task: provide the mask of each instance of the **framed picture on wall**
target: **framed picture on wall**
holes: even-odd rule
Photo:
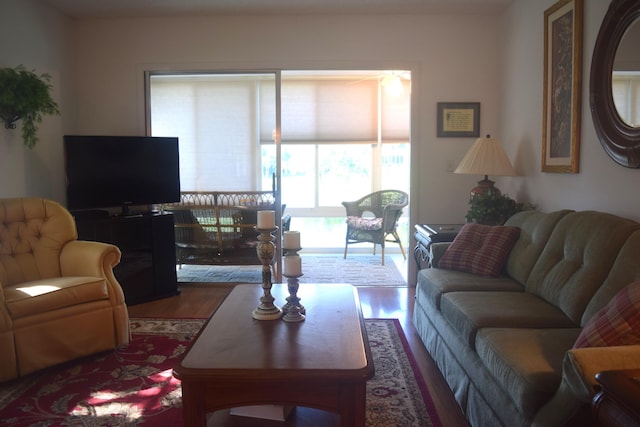
[[[579,172],[579,160],[581,105],[581,80],[583,0],[560,0],[544,12],[544,57],[542,167],[542,172],[575,173]]]
[[[480,103],[474,102],[439,102],[437,105],[437,137],[479,137],[480,108]]]

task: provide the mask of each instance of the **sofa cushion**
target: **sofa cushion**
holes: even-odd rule
[[[482,328],[494,327],[527,328],[574,328],[580,326],[573,322],[559,309],[540,298],[525,292],[488,292],[451,292],[442,296],[441,303],[441,312],[444,317],[469,345],[473,348],[477,331]]]
[[[476,340],[476,347],[478,355],[491,374],[528,418],[532,418],[539,408],[551,398],[560,384],[562,373],[562,363],[564,355],[570,348],[580,332],[580,328],[539,328],[529,329],[507,328],[487,328],[479,330]]]
[[[472,223],[468,223],[463,226],[458,234],[438,263],[439,268],[462,271],[485,276],[498,277],[509,253],[520,233],[519,228],[508,226],[489,226]]]
[[[575,344],[574,348],[587,347],[610,346],[640,344],[640,281],[636,281],[619,291],[610,302],[597,313],[584,327]]]
[[[442,295],[449,292],[464,291],[507,291],[520,292],[524,291],[524,286],[512,279],[506,276],[501,276],[497,278],[476,275],[464,272],[440,269],[441,268],[426,268],[418,272],[418,283],[416,293],[416,298],[425,298],[433,305],[439,309]]]
[[[108,299],[109,295],[105,279],[100,277],[83,276],[81,277],[60,277],[27,282],[14,286],[3,288],[5,302],[11,317],[15,319],[88,302]]]

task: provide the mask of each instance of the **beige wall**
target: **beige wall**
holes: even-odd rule
[[[72,131],[82,133],[144,133],[142,72],[149,69],[265,69],[346,68],[413,69],[415,167],[413,203],[416,221],[446,221],[453,215],[461,221],[466,210],[466,193],[478,177],[453,176],[450,165],[458,163],[473,139],[436,139],[436,101],[478,101],[482,103],[482,132],[495,132],[499,122],[497,118],[499,75],[499,17],[461,16],[266,16],[262,17],[216,17],[116,20],[81,22],[74,27],[74,51],[79,59],[74,68],[78,111]]]
[[[145,69],[384,68],[410,68],[413,72],[414,114],[414,155],[412,201],[412,222],[445,222],[462,220],[467,209],[467,192],[480,177],[450,173],[474,140],[436,138],[436,102],[441,101],[481,101],[481,134],[489,133],[500,138],[521,176],[513,178],[496,177],[499,187],[514,197],[536,203],[543,210],[564,208],[604,210],[640,220],[640,202],[630,191],[640,177],[640,171],[621,168],[606,156],[595,135],[588,105],[588,85],[591,51],[608,1],[585,0],[584,66],[580,174],[540,173],[542,96],[543,13],[555,0],[536,1],[518,0],[501,16],[267,16],[78,21],[68,20],[38,0],[0,0],[0,66],[24,65],[53,75],[54,91],[64,115],[58,118],[46,118],[41,127],[41,144],[32,151],[23,149],[18,132],[0,129],[0,196],[41,195],[64,201],[62,135],[68,133],[131,134],[144,132],[142,73]]]
[[[601,210],[640,220],[640,200],[637,196],[637,186],[640,181],[640,170],[621,167],[611,160],[600,145],[594,128],[589,105],[589,83],[592,52],[601,22],[608,8],[609,1],[595,0],[585,0],[584,9],[582,105],[581,143],[579,160],[581,172],[573,174],[541,173],[541,166],[543,49],[544,10],[554,4],[554,0],[537,1],[517,0],[505,16],[504,57],[504,67],[508,72],[501,98],[501,132],[503,140],[509,143],[508,154],[523,177],[500,179],[501,186],[513,195],[531,200],[541,209],[547,211],[563,208]]]
[[[0,123],[0,197],[41,196],[63,201],[64,196],[62,143],[63,123],[68,117],[69,95],[69,54],[68,21],[56,11],[52,10],[38,0],[0,0],[0,67],[14,67],[21,64],[30,70],[35,70],[38,74],[48,73],[52,76],[53,94],[64,116],[46,116],[40,124],[38,134],[40,142],[32,151],[24,147],[21,136],[21,122],[17,122],[17,129],[8,131]]]

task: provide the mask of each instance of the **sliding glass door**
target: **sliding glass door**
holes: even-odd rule
[[[193,72],[147,72],[147,123],[150,136],[179,136],[182,191],[269,190],[275,185],[288,212],[296,219],[313,218],[344,228],[344,208],[340,202],[356,199],[376,190],[392,188],[409,192],[411,73],[404,71],[360,70],[334,71],[286,71],[217,73]],[[342,247],[345,238],[340,231],[321,232],[324,236],[315,237],[313,228],[307,233],[302,223],[295,228],[306,234],[305,243],[308,248],[324,246]],[[409,242],[407,208],[401,229],[404,244]],[[327,234],[336,239],[334,244]]]

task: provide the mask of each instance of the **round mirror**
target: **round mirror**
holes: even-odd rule
[[[612,93],[615,107],[620,118],[628,125],[634,128],[640,127],[640,51],[638,48],[640,45],[640,18],[632,23],[624,34],[615,54],[612,75]]]
[[[613,0],[605,16],[596,41],[592,59],[590,85],[590,105],[595,128],[601,143],[607,154],[617,163],[625,167],[640,168],[640,128],[636,120],[639,98],[628,96],[632,91],[622,90],[618,76],[630,76],[629,71],[638,74],[640,61],[638,49],[638,35],[640,24],[640,0]],[[616,93],[615,98],[619,100],[614,103],[614,92]],[[634,68],[626,70],[621,68]]]

